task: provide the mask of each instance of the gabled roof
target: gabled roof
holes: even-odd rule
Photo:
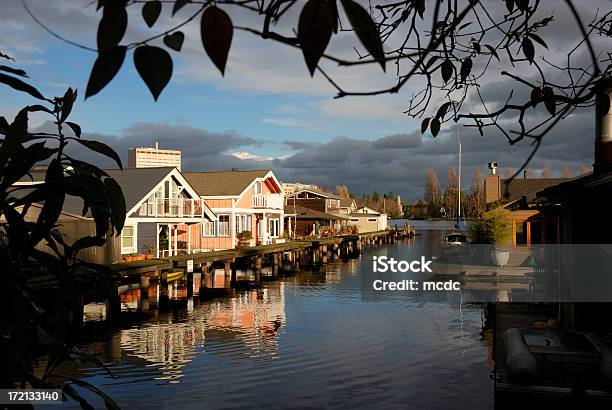
[[[333,193],[322,190],[315,188],[310,187],[308,188],[301,188],[294,191],[289,194],[285,196],[292,197],[302,192],[308,192],[321,196],[332,199],[341,199],[339,196]]]
[[[200,196],[239,196],[256,178],[264,178],[272,170],[253,170],[249,171],[225,171],[203,172],[184,172],[183,174],[187,180],[198,193]]]
[[[307,219],[330,220],[344,220],[349,218],[338,215],[319,211],[297,205],[285,205],[284,210],[285,215],[295,215],[297,219]]]
[[[538,192],[553,186],[569,180],[569,178],[536,178],[518,179],[509,180],[507,184],[505,180],[501,179],[501,189],[502,201],[507,202],[512,202],[525,196],[527,203],[532,203],[536,200]]]
[[[114,178],[122,189],[125,199],[126,205],[126,209],[130,210],[161,182],[167,175],[175,169],[174,167],[159,167],[155,168],[126,168],[122,170],[118,169],[105,169],[104,171],[108,173],[110,177]]]

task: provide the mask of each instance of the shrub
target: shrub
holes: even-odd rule
[[[498,207],[486,212],[483,219],[473,224],[470,229],[470,240],[476,243],[493,244],[497,250],[501,250],[502,246],[511,240],[512,236],[512,224],[510,216],[511,212],[502,207]]]

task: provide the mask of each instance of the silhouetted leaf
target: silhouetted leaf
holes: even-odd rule
[[[104,6],[103,16],[98,26],[97,39],[98,51],[104,51],[118,45],[125,33],[127,26],[128,17],[124,6],[114,3]]]
[[[126,206],[124,196],[122,191],[118,183],[112,178],[105,178],[104,183],[109,193],[110,198],[111,202],[111,216],[113,224],[119,235],[124,225],[126,214]]]
[[[610,107],[611,103],[609,94],[604,93],[604,94],[599,95],[597,99],[597,108],[601,116],[603,116],[607,115],[610,111]]]
[[[106,243],[106,239],[102,237],[89,236],[85,236],[75,241],[71,248],[76,255],[79,250],[96,246],[102,246]]]
[[[530,94],[530,97],[533,108],[534,106],[535,108],[542,97],[542,90],[538,87],[534,87],[536,88],[533,88]]]
[[[309,0],[304,6],[300,15],[298,29],[298,38],[301,45],[303,55],[310,74],[313,76],[320,59],[329,43],[332,34],[334,22],[334,16],[330,4],[327,0]]]
[[[371,18],[369,13],[359,4],[352,0],[341,0],[346,14],[361,43],[372,56],[374,59],[378,60],[384,72],[385,70],[385,65],[384,52],[381,40],[379,36],[379,32]]]
[[[85,98],[87,98],[98,93],[102,89],[112,80],[122,66],[126,52],[126,46],[118,46],[99,53],[98,57],[95,62],[86,88]]]
[[[449,81],[453,74],[453,66],[452,62],[448,59],[446,59],[441,65],[441,72],[442,78],[445,83]]]
[[[171,77],[173,69],[173,62],[168,52],[161,48],[152,46],[145,45],[137,48],[134,53],[134,61],[137,71],[151,92],[155,100],[157,100],[162,91],[169,81]]]
[[[421,124],[421,133],[424,134],[428,127],[429,126],[430,118],[424,118]]]
[[[499,62],[500,60],[499,56],[497,52],[491,45],[485,44],[484,46],[488,49],[492,56],[493,55]]]
[[[181,31],[177,31],[173,33],[165,36],[164,35],[163,41],[166,46],[176,51],[180,52],[184,41],[184,35]]]
[[[525,37],[523,40],[522,45],[522,49],[525,56],[528,61],[533,62],[535,55],[535,51],[534,46],[532,42],[529,38]]]
[[[514,8],[514,0],[505,0],[506,6],[507,9],[509,13],[513,13],[512,12]]]
[[[60,123],[63,123],[71,113],[73,106],[73,104],[77,96],[76,90],[74,93],[71,87],[66,92],[62,100],[62,106],[61,110]]]
[[[53,111],[52,111],[46,107],[41,105],[31,105],[24,108],[29,112],[37,112],[42,111],[51,114],[53,114]]]
[[[481,47],[479,43],[477,42],[472,42],[472,45],[476,53],[479,54],[481,53]]]
[[[230,17],[222,10],[215,6],[210,6],[203,13],[201,21],[201,37],[204,48],[210,58],[224,76],[224,73],[233,35],[233,26]]]
[[[441,124],[439,119],[437,118],[433,118],[431,121],[430,125],[430,129],[433,136],[435,138],[438,134],[439,133]]]
[[[416,0],[415,5],[415,7],[422,20],[424,15],[425,9],[425,0]]]
[[[0,65],[0,71],[5,71],[10,73],[16,75],[23,77],[28,77],[27,73],[23,70],[19,69],[14,69],[14,68],[2,65]]]
[[[153,0],[144,4],[142,11],[142,15],[144,20],[148,27],[152,27],[157,20],[160,14],[162,9],[162,5],[161,1],[157,0]]]
[[[463,61],[461,65],[460,72],[462,82],[465,82],[471,71],[473,66],[472,59],[468,57],[466,57]]]
[[[527,34],[534,40],[541,45],[547,49],[548,49],[548,47],[546,43],[541,37],[536,34],[532,33]]]
[[[447,112],[450,106],[451,106],[451,102],[446,102],[440,106],[436,114],[436,118],[442,119]]]
[[[544,103],[546,108],[550,114],[554,116],[556,112],[556,102],[555,98],[554,93],[551,87],[543,87],[542,92],[544,99]]]
[[[172,11],[172,16],[187,4],[188,4],[190,0],[176,0]]]
[[[528,8],[529,0],[514,0],[519,10],[526,11]]]
[[[25,92],[38,99],[45,100],[45,98],[37,89],[30,85],[17,78],[0,73],[0,82],[5,84],[16,90]]]
[[[331,7],[333,16],[334,16],[333,33],[337,33],[338,31],[338,27],[339,15],[338,11],[337,0],[329,0],[330,6]]]
[[[65,193],[61,190],[55,190],[52,194],[46,195],[42,209],[41,209],[37,219],[37,229],[41,238],[43,233],[48,232],[55,224],[62,210],[65,198]],[[45,176],[45,184],[49,184],[52,185],[60,181],[63,177],[63,168],[57,159],[53,159],[47,168]]]
[[[107,145],[99,141],[78,139],[75,141],[77,141],[86,147],[96,152],[106,156],[112,159],[116,162],[120,169],[122,169],[121,161],[118,155],[112,148]]]
[[[81,136],[81,129],[79,125],[73,122],[66,122],[66,123],[72,130],[77,138],[80,138]]]

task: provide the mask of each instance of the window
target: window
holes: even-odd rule
[[[515,244],[518,245],[526,245],[527,243],[527,222],[515,222]]]
[[[278,237],[280,233],[280,220],[277,218],[272,218],[268,220],[268,232],[270,237]]]
[[[256,181],[254,185],[254,194],[257,195],[262,193],[262,185],[261,181]]]
[[[238,214],[237,216],[236,214],[235,225],[235,231],[237,235],[241,232],[246,231],[251,231],[252,229],[252,216],[248,214]]]
[[[368,221],[371,222],[375,222],[378,220],[371,218],[369,218]]]
[[[202,223],[202,236],[215,236],[215,222],[213,221],[206,221]]]
[[[125,225],[122,230],[121,239],[122,253],[132,253],[134,249],[134,226]]]
[[[230,216],[228,215],[219,215],[218,218],[218,222],[219,220],[218,226],[219,236],[229,236],[230,234]]]

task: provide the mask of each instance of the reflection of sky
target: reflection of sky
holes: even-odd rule
[[[121,342],[113,359],[121,377],[112,381],[99,375],[87,379],[97,384],[105,384],[105,390],[124,405],[164,407],[173,406],[207,408],[232,407],[316,407],[329,406],[382,408],[414,406],[418,408],[491,408],[492,399],[486,345],[480,341],[481,313],[477,306],[463,306],[461,316],[457,300],[441,294],[417,294],[413,296],[370,303],[361,301],[361,272],[371,268],[371,256],[375,254],[409,258],[436,241],[424,230],[422,235],[408,245],[398,243],[382,247],[366,247],[359,259],[348,263],[336,262],[322,268],[319,273],[304,273],[283,279],[283,285],[273,281],[266,290],[245,292],[234,298],[194,303],[192,312],[182,309],[159,315],[157,319],[115,335]]]

